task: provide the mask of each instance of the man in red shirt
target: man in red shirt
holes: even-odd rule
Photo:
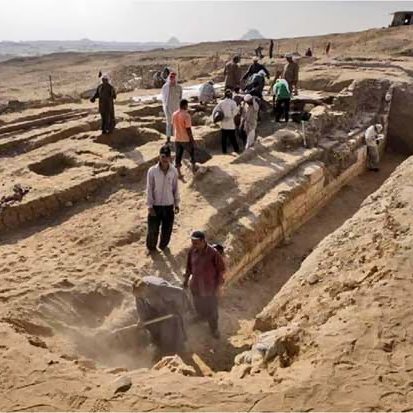
[[[188,152],[190,156],[193,172],[196,172],[195,157],[195,151],[194,140],[191,127],[192,127],[191,118],[188,112],[188,102],[186,99],[182,99],[180,103],[180,109],[173,114],[172,121],[175,138],[175,146],[176,154],[175,165],[178,171],[179,178],[183,177],[182,172],[181,174],[182,158],[185,150]]]
[[[207,320],[213,337],[218,339],[220,336],[218,328],[218,291],[224,280],[225,265],[222,257],[220,253],[206,242],[205,235],[202,231],[194,231],[191,236],[192,246],[188,254],[187,265],[183,287],[187,288],[189,284],[193,299],[195,309],[200,319]]]

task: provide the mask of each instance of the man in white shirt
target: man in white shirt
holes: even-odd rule
[[[179,110],[179,104],[182,99],[183,91],[182,87],[177,83],[176,73],[172,71],[169,75],[167,82],[163,86],[161,92],[163,108],[165,116],[166,124],[166,130],[167,142],[171,142],[170,141],[172,134],[172,119],[173,113]]]
[[[149,251],[156,251],[156,247],[158,242],[159,230],[161,227],[161,235],[159,245],[160,250],[165,250],[169,244],[172,232],[174,220],[174,215],[179,212],[179,204],[180,200],[178,182],[178,172],[171,162],[171,151],[169,146],[163,146],[160,150],[159,163],[148,169],[147,178],[147,195],[148,217],[148,230],[146,244]]]
[[[234,121],[234,117],[238,114],[239,108],[236,103],[232,98],[232,90],[226,90],[224,99],[213,109],[212,118],[218,110],[223,113],[223,117],[221,125],[222,141],[222,152],[226,155],[227,151],[228,138],[235,152],[239,153],[239,147],[237,142],[235,130],[236,130],[236,126]]]
[[[379,166],[380,156],[378,144],[383,139],[383,135],[380,135],[383,130],[383,126],[380,124],[375,124],[377,125],[372,125],[366,130],[365,135],[365,139],[367,147],[367,166],[369,170],[379,171]]]

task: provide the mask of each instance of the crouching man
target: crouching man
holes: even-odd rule
[[[213,337],[218,339],[220,336],[218,326],[218,295],[219,289],[224,281],[225,263],[218,249],[208,245],[205,235],[202,231],[194,231],[191,236],[192,246],[188,254],[187,265],[183,287],[187,288],[189,285],[192,295],[195,309],[200,320],[206,320],[209,325],[210,331]]]
[[[157,347],[160,357],[181,353],[185,351],[185,345],[187,338],[184,319],[184,315],[190,311],[190,304],[183,289],[174,286],[162,278],[154,276],[149,276],[136,280],[133,286],[133,292],[136,302],[136,307],[139,320],[139,325],[145,328],[149,333],[153,342]]]
[[[381,135],[383,128],[382,124],[376,124],[371,126],[366,130],[365,135],[365,139],[367,147],[367,166],[369,170],[375,171],[379,171],[380,156],[379,147],[380,141],[384,139],[383,135]]]

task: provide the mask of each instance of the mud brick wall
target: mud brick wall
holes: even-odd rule
[[[332,181],[325,166],[322,162],[310,162],[300,167],[296,177],[286,179],[274,193],[269,193],[258,208],[262,208],[259,214],[254,210],[248,226],[243,226],[237,234],[232,234],[233,246],[229,252],[229,270],[226,276],[227,282],[231,284],[241,278],[268,254],[271,249],[275,247],[323,208],[336,193],[346,184],[365,170],[366,160],[366,149],[364,146],[356,150],[356,162]]]

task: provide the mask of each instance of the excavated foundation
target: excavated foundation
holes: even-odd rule
[[[388,82],[371,81],[356,83],[339,93],[331,105],[315,105],[311,120],[306,126],[274,130],[262,137],[255,147],[236,157],[227,157],[214,164],[214,158],[202,165],[198,174],[189,181],[185,191],[191,192],[205,210],[204,217],[197,217],[197,224],[205,228],[210,239],[225,243],[228,268],[226,276],[227,291],[221,305],[223,339],[217,342],[210,338],[205,325],[189,325],[188,352],[198,355],[209,371],[230,370],[236,355],[250,346],[252,332],[239,333],[241,320],[248,324],[269,301],[281,286],[298,268],[302,259],[324,237],[340,225],[345,217],[340,216],[316,237],[303,244],[305,251],[297,252],[287,248],[304,227],[310,233],[322,224],[322,218],[333,199],[361,176],[371,181],[356,198],[359,203],[378,186],[404,157],[393,158],[383,174],[373,181],[364,174],[366,169],[366,148],[363,141],[365,128],[379,121],[383,123],[387,132],[391,100],[385,99],[386,94],[393,92]],[[66,282],[40,297],[38,309],[31,322],[11,317],[5,320],[24,333],[41,337],[38,346],[47,345],[48,336],[56,339],[55,350],[63,353],[64,358],[100,367],[129,368],[150,367],[153,363],[153,353],[145,333],[133,329],[114,334],[118,329],[136,322],[133,298],[130,291],[132,276],[112,279],[110,284],[98,281],[94,284]],[[29,198],[20,204],[0,211],[0,228],[9,229],[37,218],[37,205],[52,205],[46,208],[49,214],[70,203],[81,200],[104,183],[113,183],[120,174],[127,174],[140,182],[147,168],[155,162],[163,136],[153,129],[143,130],[125,126],[112,135],[93,136],[86,150],[82,141],[74,143],[66,152],[47,157],[41,152],[28,155],[28,159],[37,160],[27,167],[33,173],[52,179],[68,174],[74,169],[67,152],[73,156],[85,175],[74,174],[68,187],[49,194],[46,186],[40,198]],[[276,271],[261,284],[260,269],[272,259],[282,267],[279,253],[287,250],[294,256],[294,264],[285,269],[279,280]],[[204,125],[196,127],[196,135],[201,147],[215,148],[220,144],[218,127]],[[181,246],[170,259],[168,271],[173,273],[173,283],[180,279],[170,268],[183,266],[187,250]],[[142,239],[142,229],[134,230],[121,240],[114,240],[113,247],[122,247]],[[132,116],[156,116],[159,104],[134,110]],[[153,263],[138,266],[136,272],[142,274],[153,270]],[[356,210],[353,206],[346,213],[349,218]],[[271,124],[268,120],[262,128],[267,130]],[[370,96],[362,95],[365,90],[372,91]],[[381,150],[384,154],[385,141]],[[27,210],[28,218],[22,213]]]
[[[284,208],[284,229],[280,226],[279,215],[267,216],[265,221],[269,233],[236,268],[231,271],[230,285],[220,305],[223,340],[218,343],[209,337],[207,325],[188,324],[188,354],[183,356],[186,363],[193,364],[201,376],[206,372],[229,371],[233,366],[235,356],[248,348],[251,338],[245,335],[241,341],[238,329],[240,320],[253,320],[256,314],[260,312],[280,288],[299,267],[301,262],[321,240],[354,214],[365,197],[374,192],[404,158],[400,155],[388,154],[383,163],[383,171],[379,174],[364,172],[364,151],[360,151],[360,159],[341,178],[320,189],[325,177],[319,165],[313,164],[303,170],[307,190],[295,189],[297,196]],[[59,351],[63,353],[63,357],[96,368],[149,368],[157,361],[155,349],[144,331],[135,329],[119,330],[136,322],[136,314],[129,281],[125,279],[115,287],[100,283],[95,286],[75,285],[67,282],[56,292],[41,296],[37,317],[42,322],[37,325],[11,319],[7,320],[26,334],[36,334],[44,340],[51,336],[61,336]],[[189,354],[196,354],[197,365]],[[280,242],[288,240],[286,244]],[[320,194],[314,198],[315,193]]]

